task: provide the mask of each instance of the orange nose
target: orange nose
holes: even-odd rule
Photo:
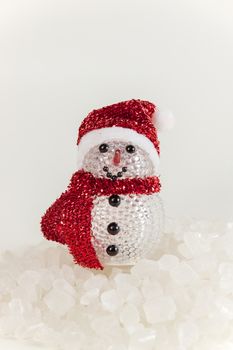
[[[117,149],[115,152],[113,159],[113,164],[115,165],[119,165],[121,160],[121,151]]]

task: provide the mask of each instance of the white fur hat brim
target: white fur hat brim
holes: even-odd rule
[[[78,146],[78,154],[77,161],[78,169],[81,169],[83,165],[83,161],[85,156],[90,149],[95,146],[110,140],[118,140],[131,143],[138,146],[142,149],[147,152],[154,166],[154,168],[157,174],[159,167],[159,156],[157,151],[153,143],[144,135],[139,133],[132,129],[121,127],[111,126],[113,127],[109,127],[98,129],[93,130],[89,132],[82,137]]]

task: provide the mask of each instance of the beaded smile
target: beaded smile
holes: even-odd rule
[[[121,171],[117,172],[116,176],[115,174],[114,176],[110,171],[109,173],[109,168],[106,166],[104,166],[103,169],[104,172],[106,172],[106,176],[111,179],[113,180],[117,180],[115,179],[122,177],[124,172],[127,172],[127,167],[123,166],[125,167],[122,167]]]

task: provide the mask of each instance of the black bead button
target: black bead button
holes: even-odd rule
[[[107,254],[110,256],[114,256],[118,254],[119,250],[117,246],[115,245],[109,245],[106,250]]]
[[[127,171],[127,167],[122,167],[122,171],[125,172]]]
[[[119,233],[120,229],[120,228],[117,223],[113,222],[109,224],[107,228],[108,233],[112,235],[115,235]]]
[[[111,195],[109,198],[109,204],[114,207],[118,207],[120,205],[121,201],[121,200],[120,196],[116,195]]]

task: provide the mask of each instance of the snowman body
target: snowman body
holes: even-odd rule
[[[133,264],[141,258],[151,257],[150,256],[158,244],[163,227],[163,208],[161,198],[157,193],[149,194],[131,194],[125,195],[114,193],[109,196],[96,196],[93,201],[93,205],[91,215],[92,219],[91,228],[91,241],[100,262],[104,265],[114,265]],[[128,142],[112,139],[92,147],[84,158],[83,166],[84,170],[89,172],[96,177],[104,178],[107,177],[114,180],[141,178],[158,175],[158,170],[153,165],[147,152],[135,144]]]
[[[92,233],[92,243],[99,259],[102,264],[118,265],[125,264],[129,265],[133,264],[141,258],[150,257],[150,256],[158,244],[163,225],[163,208],[161,199],[158,194],[153,194],[149,195],[118,195],[120,204],[116,207],[111,205],[110,197],[104,196],[96,197],[93,202],[91,235]],[[114,256],[110,256],[107,252],[109,246],[118,246],[118,254]],[[116,223],[119,229],[117,233],[112,232],[108,229],[114,226]]]

